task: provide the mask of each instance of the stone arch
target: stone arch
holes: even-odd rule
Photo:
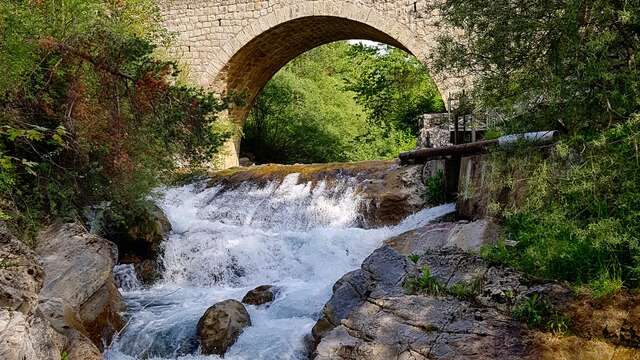
[[[425,11],[428,0],[415,1],[399,0],[390,0],[382,2],[375,0],[354,0],[348,1],[321,0],[159,0],[167,28],[178,33],[178,45],[172,50],[188,63],[193,81],[200,85],[222,93],[244,93],[247,105],[231,109],[230,117],[242,125],[259,91],[279,69],[295,57],[317,46],[338,40],[357,39],[373,40],[400,48],[415,56],[429,67],[428,56],[440,31],[437,14]],[[460,87],[461,79],[431,73],[443,97]],[[227,166],[237,165],[238,137],[230,146]]]

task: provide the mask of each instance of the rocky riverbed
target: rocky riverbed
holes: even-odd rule
[[[129,234],[141,241],[128,247],[120,246],[127,254],[118,256],[117,245],[89,232],[80,224],[53,225],[42,232],[34,250],[25,246],[0,225],[0,359],[21,360],[217,359],[224,354],[225,359],[377,359],[640,359],[640,296],[624,292],[598,301],[578,293],[565,284],[533,279],[512,269],[492,265],[477,255],[480,247],[496,242],[501,229],[490,220],[460,221],[451,216],[453,205],[424,209],[427,199],[420,166],[401,167],[393,162],[368,162],[364,163],[287,166],[272,165],[229,170],[186,186],[164,189],[153,214]],[[563,317],[551,326],[533,327],[514,319],[514,310],[529,302],[534,306],[541,298],[550,313]],[[117,284],[113,270],[119,261],[130,264],[118,265]]]
[[[495,240],[495,228],[483,219],[477,222],[440,223],[427,225],[387,240],[364,261],[361,268],[345,275],[334,285],[333,292],[313,330],[315,345],[313,358],[317,360],[445,359],[640,359],[640,351],[630,338],[637,337],[638,324],[637,304],[625,309],[610,303],[601,307],[600,311],[592,311],[594,301],[581,299],[565,284],[532,279],[514,270],[491,265],[475,254],[483,244]],[[579,322],[571,323],[565,334],[545,332],[530,328],[513,319],[513,308],[534,296],[545,301],[559,313],[566,314],[575,321],[581,315]],[[423,276],[423,269],[428,269],[433,283],[440,284],[441,290],[416,288],[407,285]]]

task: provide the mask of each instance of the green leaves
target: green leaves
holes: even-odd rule
[[[510,120],[501,125],[508,133],[555,128],[573,134],[594,132],[607,128],[611,123],[622,121],[631,114],[640,110],[640,69],[638,62],[640,15],[640,2],[636,0],[621,2],[599,0],[587,2],[579,0],[552,2],[541,0],[525,3],[500,1],[488,3],[478,0],[465,1],[446,0],[435,5],[444,15],[444,22],[464,29],[463,37],[444,36],[440,39],[438,50],[434,56],[435,70],[453,73],[473,74],[476,80],[473,90],[473,96],[479,109],[493,109],[507,115]]]
[[[635,160],[638,152],[636,145],[640,135],[640,119],[636,116],[617,125],[590,141],[582,139],[566,140],[558,144],[550,157],[543,157],[538,153],[514,152],[494,154],[488,176],[490,187],[484,190],[496,194],[514,183],[518,185],[510,190],[518,196],[517,202],[502,204],[502,215],[504,221],[505,237],[516,242],[514,247],[497,246],[483,254],[492,260],[514,266],[541,277],[561,279],[598,288],[619,284],[632,288],[640,285],[640,259],[637,255],[640,250],[640,186],[637,180],[640,176],[640,162]],[[508,176],[516,177],[507,184]]]
[[[29,1],[0,1],[0,210],[12,218],[10,223],[24,239],[31,237],[39,227],[58,218],[68,220],[80,217],[85,206],[103,202],[112,202],[115,212],[132,207],[181,164],[198,166],[211,160],[232,133],[218,121],[217,113],[227,106],[229,99],[221,99],[203,90],[181,85],[177,80],[178,66],[175,61],[159,59],[155,53],[157,46],[165,43],[171,38],[163,28],[156,3],[152,0],[133,0],[105,2],[101,0]]]
[[[315,162],[350,161],[396,158],[399,152],[415,148],[416,117],[422,113],[441,110],[443,105],[435,87],[423,65],[411,56],[397,49],[386,48],[381,51],[375,48],[339,42],[315,48],[295,59],[276,74],[263,90],[255,104],[245,126],[242,150],[254,155],[258,162],[304,163]]]

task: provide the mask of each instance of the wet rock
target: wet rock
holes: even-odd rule
[[[249,291],[243,298],[241,302],[245,304],[254,305],[261,305],[272,302],[274,300],[277,293],[277,289],[271,285],[263,285]]]
[[[250,317],[244,306],[239,302],[235,300],[225,300],[214,305],[208,309],[198,322],[197,327],[197,332],[201,345],[202,353],[206,355],[214,354],[219,355],[223,355],[229,347],[233,345],[246,327],[251,325]]]
[[[162,264],[159,260],[163,252],[162,244],[165,236],[171,231],[171,225],[168,219],[162,210],[157,205],[150,205],[148,210],[136,215],[124,224],[112,219],[107,215],[105,222],[107,224],[105,232],[108,238],[113,240],[118,247],[119,253],[119,257],[118,262],[124,264],[133,264],[140,279],[146,284],[150,284],[156,281],[160,278],[162,271]]]
[[[44,285],[40,293],[41,298],[60,298],[71,308],[77,312],[82,328],[95,345],[101,348],[104,342],[110,342],[111,338],[123,325],[123,321],[119,314],[123,306],[123,301],[115,285],[112,271],[117,259],[117,248],[114,244],[100,237],[87,233],[83,227],[77,224],[66,224],[51,226],[39,236],[37,252],[42,262],[45,273]]]
[[[373,281],[365,271],[359,269],[346,274],[334,284],[332,297],[323,307],[321,318],[317,321],[312,330],[312,334],[315,340],[319,342],[325,334],[340,324],[341,320],[347,318],[349,314],[366,300],[371,291],[370,288],[374,285]]]
[[[328,187],[342,177],[353,177],[356,181],[356,191],[363,199],[359,211],[361,215],[361,225],[365,227],[375,227],[397,224],[408,216],[424,208],[426,188],[421,175],[422,165],[401,166],[395,161],[362,161],[364,162],[345,163],[280,165],[273,164],[253,166],[248,168],[237,167],[217,172],[210,175],[209,185],[221,186],[225,189],[232,189],[247,183],[252,183],[260,185],[272,181],[281,181],[289,174],[299,174],[298,183],[304,182],[314,186],[323,181]]]

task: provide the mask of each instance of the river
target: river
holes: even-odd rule
[[[330,182],[298,183],[298,174],[289,174],[282,180],[259,185],[248,182],[232,189],[221,186],[208,186],[203,182],[161,190],[157,202],[169,218],[173,229],[164,244],[164,271],[162,280],[150,288],[143,288],[130,280],[122,290],[127,306],[125,328],[104,353],[107,360],[158,359],[216,359],[220,357],[199,355],[196,334],[196,324],[207,308],[224,299],[241,299],[247,291],[264,284],[277,285],[279,292],[274,302],[267,306],[247,306],[252,322],[226,354],[224,359],[306,359],[305,342],[325,302],[330,298],[332,285],[344,274],[359,267],[362,261],[387,238],[415,228],[454,210],[453,204],[419,211],[396,226],[363,230],[359,211],[362,199],[356,192],[355,179],[347,176]],[[120,267],[118,271],[130,271],[131,267]]]

